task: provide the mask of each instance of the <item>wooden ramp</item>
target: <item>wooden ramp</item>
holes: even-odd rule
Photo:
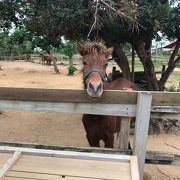
[[[139,180],[139,176],[138,169],[137,160],[135,156],[116,155],[110,154],[86,153],[67,151],[44,150],[27,148],[6,147],[0,146],[0,179],[5,180],[58,180],[62,179],[71,180],[89,180],[93,179],[100,180]]]

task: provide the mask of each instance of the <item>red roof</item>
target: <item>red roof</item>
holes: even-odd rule
[[[163,47],[164,48],[174,49],[176,45],[176,41],[174,42],[173,42]]]

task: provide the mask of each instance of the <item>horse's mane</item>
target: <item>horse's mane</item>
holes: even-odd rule
[[[83,45],[86,50],[87,54],[94,55],[100,55],[105,54],[106,50],[107,50],[105,46],[101,43],[93,42],[89,42]]]

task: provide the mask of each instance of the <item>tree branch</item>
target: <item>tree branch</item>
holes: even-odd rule
[[[138,33],[139,31],[139,27],[145,28],[135,20],[136,17],[136,12],[134,17],[135,18],[130,17],[127,12],[125,12],[127,7],[123,4],[115,4],[113,1],[109,0],[95,0],[92,2],[96,4],[94,5],[95,6],[91,5],[96,8],[95,9],[94,16],[93,14],[94,19],[93,23],[87,36],[89,37],[92,31],[92,30],[96,28],[98,32],[98,29],[100,29],[100,17],[98,13],[98,11],[99,9],[105,11],[108,15],[109,17],[113,15],[119,16],[123,23],[123,20],[126,20],[128,22],[129,28],[130,30],[131,28],[132,32],[136,30]],[[132,6],[131,7],[135,8],[135,13],[136,11],[137,13],[137,8],[136,3],[132,3],[132,1],[128,4]],[[121,7],[122,6],[121,10],[119,7]]]
[[[169,65],[171,64],[175,62],[174,61],[176,54],[177,54],[180,47],[180,39],[178,39],[176,43],[175,49],[173,51],[169,60],[168,66]]]
[[[94,21],[88,34],[87,37],[89,37],[92,31],[96,26],[98,30],[99,27],[97,26],[99,26],[98,19],[99,21],[98,16],[98,12],[99,0],[96,0],[96,3],[94,17]]]
[[[111,10],[116,14],[120,16],[122,18],[130,20],[130,21],[132,24],[130,26],[132,25],[132,30],[134,31],[135,28],[138,32],[139,29],[139,26],[143,28],[145,28],[140,24],[136,21],[136,20],[122,12],[118,9],[116,9],[112,6],[113,2],[112,4],[111,0],[109,0],[110,4],[107,3],[103,0],[101,0],[99,1]]]
[[[170,58],[169,61],[168,66],[164,73],[162,75],[159,81],[159,86],[161,91],[164,90],[165,85],[169,77],[175,68],[178,62],[179,64],[180,60],[180,56],[175,59],[176,56],[180,47],[180,39],[178,39],[176,43],[176,46],[172,53]]]

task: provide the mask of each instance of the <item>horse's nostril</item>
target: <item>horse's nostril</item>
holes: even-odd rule
[[[101,90],[103,88],[103,84],[101,83],[100,83],[97,88],[97,91]]]
[[[90,81],[89,83],[89,87],[90,89],[94,89],[94,87]]]
[[[87,89],[90,94],[94,94],[99,95],[99,93],[102,93],[103,87],[103,83],[99,82],[101,83],[97,83],[89,82],[88,87]]]

